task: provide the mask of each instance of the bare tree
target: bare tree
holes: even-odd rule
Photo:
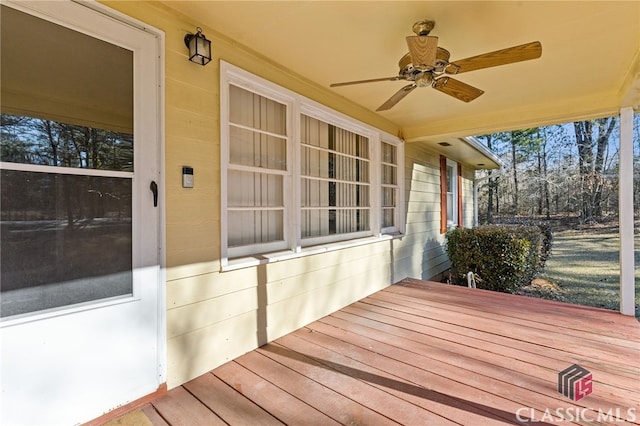
[[[582,222],[593,220],[602,217],[602,192],[605,181],[604,170],[605,151],[608,147],[610,137],[617,122],[616,117],[610,117],[590,120],[574,122],[574,128],[578,153],[579,174],[581,187],[580,192],[580,210]]]

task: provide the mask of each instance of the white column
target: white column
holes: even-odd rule
[[[619,187],[619,221],[620,243],[620,312],[625,315],[635,315],[635,292],[634,239],[633,160],[633,109],[629,107],[620,109],[620,146]]]

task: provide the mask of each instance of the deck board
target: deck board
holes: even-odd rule
[[[600,309],[409,279],[376,293],[226,364],[169,392],[142,410],[154,425],[207,424],[251,425],[426,424],[446,425],[549,424],[558,422],[557,409],[578,411],[594,424],[604,424],[612,418],[597,417],[601,412],[621,415],[617,425],[640,426],[640,325],[636,319]],[[593,372],[593,393],[582,400],[572,401],[557,392],[557,373],[575,362]],[[583,424],[582,418],[565,419],[564,424]]]
[[[206,374],[185,384],[184,387],[200,401],[227,423],[232,424],[273,425],[283,425],[276,418],[228,385],[220,379],[212,374]]]
[[[254,373],[235,361],[231,361],[214,370],[214,374],[241,394],[272,414],[275,418],[284,423],[293,425],[307,423],[314,424],[339,425],[333,419],[305,403],[274,384]]]

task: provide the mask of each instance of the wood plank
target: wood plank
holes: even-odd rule
[[[249,353],[237,360],[239,364],[264,378],[275,385],[321,412],[341,424],[368,424],[397,425],[398,423],[386,418],[337,392],[329,388],[262,354],[266,347],[260,350]],[[273,351],[268,352],[276,357],[275,347]],[[292,358],[286,361],[292,362]],[[324,372],[329,375],[329,371]]]
[[[233,361],[216,368],[213,372],[216,376],[257,405],[263,408],[280,421],[286,424],[297,425],[307,424],[328,425],[338,425],[339,423],[282,389],[237,363]]]
[[[332,315],[348,322],[372,328],[377,334],[382,331],[402,338],[406,338],[424,344],[426,356],[468,370],[487,375],[496,379],[509,382],[518,377],[519,385],[532,391],[547,393],[556,387],[557,373],[572,363],[565,361],[559,361],[543,356],[530,357],[524,362],[521,351],[482,341],[476,342],[467,340],[463,342],[455,342],[455,335],[449,335],[437,330],[415,324],[408,329],[402,320],[371,313],[356,307],[349,307]],[[603,376],[599,370],[593,370],[595,387],[606,391],[607,399],[597,400],[606,393],[599,393],[589,400],[589,404],[601,406],[611,405],[612,400],[617,401],[628,399],[633,399],[640,404],[640,396],[633,391],[638,388],[637,380],[629,379],[622,384],[619,376],[611,374]]]
[[[408,389],[399,387],[398,390],[405,392],[407,397],[412,395],[424,399],[423,403],[431,402],[440,405],[440,414],[454,420],[466,412],[479,414],[491,418],[514,422],[516,421],[514,414],[522,405],[515,402],[510,399],[489,394],[484,389],[461,383],[457,374],[449,377],[441,375],[391,357],[386,356],[386,350],[374,342],[359,341],[351,342],[352,335],[320,322],[312,324],[311,333],[298,330],[294,335],[358,361],[374,371],[383,370],[397,379],[413,385]],[[533,408],[536,415],[542,415],[543,411]],[[382,381],[381,385],[394,387]],[[418,389],[424,388],[427,390],[423,392]],[[483,422],[469,424],[483,424]],[[375,349],[375,352],[367,348]]]
[[[143,412],[149,420],[154,426],[170,426],[155,409],[152,404],[148,404],[141,408]]]
[[[359,359],[355,359],[346,355],[350,350],[343,347],[342,342],[321,333],[315,333],[310,330],[301,330],[278,339],[277,342],[285,347],[310,357],[323,364],[344,374],[364,381],[376,387],[424,409],[430,412],[418,423],[441,423],[445,418],[460,424],[480,424],[485,425],[500,424],[513,420],[513,414],[501,411],[492,407],[484,407],[472,404],[467,401],[434,391],[427,388],[403,379],[396,375],[362,362],[360,358],[370,359],[378,356],[370,350],[365,357],[358,353]]]
[[[634,354],[631,354],[631,365],[619,363],[616,355],[600,353],[597,357],[593,356],[592,349],[583,347],[580,341],[569,350],[565,348],[569,344],[565,338],[559,339],[560,345],[548,346],[542,346],[535,340],[525,340],[526,330],[522,331],[514,327],[510,332],[511,336],[501,334],[490,329],[485,329],[485,324],[477,319],[472,326],[470,320],[465,320],[459,315],[452,320],[446,312],[429,315],[418,309],[400,306],[392,302],[387,302],[377,299],[374,303],[370,298],[368,300],[351,306],[364,307],[365,311],[369,311],[404,319],[409,324],[420,324],[446,333],[450,332],[460,335],[462,339],[476,339],[481,342],[487,342],[496,343],[519,351],[532,353],[569,362],[585,361],[602,365],[610,373],[625,375],[631,379],[635,379],[640,373],[640,367],[637,363],[633,363]],[[598,347],[594,351],[605,350],[607,344],[601,344],[602,348]],[[639,356],[640,352],[636,351],[636,360]],[[479,343],[480,347],[484,343]]]
[[[442,306],[449,306],[453,309],[457,310],[469,308],[473,311],[488,312],[497,312],[507,318],[517,318],[543,324],[550,324],[568,328],[575,325],[577,330],[595,329],[607,332],[611,324],[624,325],[623,330],[632,333],[633,337],[637,337],[637,327],[626,327],[632,324],[628,320],[616,312],[597,308],[583,307],[560,302],[507,294],[478,289],[470,289],[458,286],[451,286],[451,291],[439,292],[436,287],[432,292],[416,286],[401,285],[388,287],[388,293],[403,295],[417,302]],[[593,314],[599,321],[593,321]]]
[[[417,315],[428,313],[424,316],[433,316],[449,323],[466,326],[474,323],[474,328],[480,328],[484,331],[523,341],[532,341],[549,348],[555,348],[559,342],[563,342],[563,347],[567,352],[582,355],[585,350],[594,351],[588,355],[600,361],[606,361],[612,357],[616,358],[617,362],[632,367],[637,366],[638,352],[630,348],[617,346],[605,345],[599,342],[577,338],[568,333],[563,333],[561,327],[555,332],[538,330],[531,327],[516,327],[508,322],[495,318],[482,318],[481,322],[477,316],[467,312],[452,312],[446,308],[435,306],[428,306],[405,299],[394,298],[393,294],[383,291],[371,296],[363,301],[370,299],[386,300],[390,305],[411,307]],[[581,349],[573,349],[579,345]]]
[[[356,402],[357,412],[354,412],[353,404],[344,408],[349,411],[341,413],[342,417],[337,420],[344,424],[373,424],[377,425],[390,424],[416,424],[424,422],[425,418],[437,419],[440,424],[454,424],[432,412],[428,412],[417,406],[372,386],[365,381],[358,380],[353,374],[346,374],[335,369],[335,365],[326,362],[312,355],[306,355],[278,344],[272,344],[259,348],[259,352],[314,381],[338,392],[350,400]],[[385,413],[388,417],[385,417],[378,413]]]
[[[388,292],[399,294],[405,294],[417,301],[451,306],[452,309],[468,309],[492,312],[497,309],[500,314],[507,318],[514,318],[566,328],[570,328],[578,331],[601,332],[610,336],[611,327],[616,326],[616,337],[628,338],[637,341],[640,336],[640,331],[637,320],[632,317],[624,316],[615,311],[523,296],[517,296],[478,289],[469,289],[465,287],[453,286],[448,291],[438,291],[438,287],[445,285],[437,283],[412,284],[405,282],[401,284],[387,288]]]
[[[177,387],[168,392],[166,395],[153,402],[153,406],[166,422],[173,426],[216,425],[227,425],[219,417],[206,407],[199,402],[194,396],[181,387]]]
[[[401,288],[412,288],[419,291],[411,293],[416,299],[446,298],[453,298],[460,302],[471,300],[486,300],[489,305],[498,305],[505,308],[521,305],[536,312],[540,312],[549,315],[559,314],[573,318],[595,319],[596,321],[587,325],[592,326],[602,322],[613,324],[632,330],[635,336],[638,336],[638,322],[632,317],[622,315],[615,311],[598,308],[524,296],[517,296],[505,293],[476,289],[472,289],[465,287],[412,279],[407,278],[397,284],[386,289],[390,291],[395,291]]]
[[[229,424],[273,425],[282,425],[283,423],[278,420],[266,411],[251,401],[224,382],[212,374],[205,374],[183,385],[189,392],[216,414]]]
[[[502,406],[507,398],[521,407],[526,406],[537,409],[542,412],[549,407],[559,406],[565,402],[555,390],[555,386],[549,386],[549,392],[545,394],[536,393],[508,382],[504,382],[479,374],[472,370],[462,370],[445,363],[429,358],[423,345],[393,336],[365,330],[358,326],[330,316],[310,326],[313,330],[346,340],[362,348],[375,347],[378,353],[392,359],[406,364],[412,367],[411,372],[413,377],[422,377],[420,383],[435,383],[439,386],[435,390],[446,393],[450,391],[452,384],[448,377],[455,377],[456,381],[467,386],[457,390],[456,395],[474,402],[492,406],[496,404]]]

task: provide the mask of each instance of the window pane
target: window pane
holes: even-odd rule
[[[329,193],[331,184],[335,189],[335,184],[325,181],[316,180],[303,178],[301,182],[302,184],[302,195],[301,202],[303,207],[312,207],[329,206]]]
[[[305,209],[302,213],[302,238],[328,236],[369,230],[370,222],[370,212],[368,208],[356,209],[354,207],[368,207],[370,203],[370,188],[367,184],[370,180],[369,143],[368,139],[360,135],[307,116],[302,116],[301,125],[301,140],[304,145],[301,152],[301,199],[303,207],[319,207],[315,209]]]
[[[446,187],[447,192],[451,192],[453,190],[454,186],[453,180],[455,175],[454,170],[452,166],[447,165],[446,172],[446,179],[447,189]]]
[[[303,176],[319,177],[324,178],[329,178],[330,169],[329,164],[329,152],[315,149],[303,145],[301,155],[302,159],[301,164],[301,172]]]
[[[264,211],[229,211],[228,223],[229,246],[234,247],[251,244],[264,243],[276,241],[281,241],[284,239],[283,222],[283,210],[266,210]]]
[[[314,146],[326,149],[329,149],[329,140],[331,133],[329,129],[330,125],[317,119],[302,115],[301,118],[301,140],[302,144]]]
[[[265,168],[269,169],[282,170],[286,170],[286,139],[268,135],[232,126],[230,126],[230,162],[234,164]]]
[[[369,209],[305,209],[302,213],[302,238],[319,237],[365,231],[369,230]]]
[[[0,114],[0,161],[52,166],[121,171],[133,171],[133,135],[91,127],[69,124],[43,119],[20,116]]]
[[[448,194],[447,192],[447,221],[451,223],[454,222],[454,204],[453,202],[454,194],[449,192]]]
[[[382,162],[386,163],[395,164],[396,164],[396,147],[390,144],[386,143],[382,143]]]
[[[384,208],[382,211],[382,227],[384,228],[391,227],[395,225],[394,220],[394,214],[395,210],[391,208]]]
[[[330,214],[329,210],[304,210],[302,213],[302,238],[325,236],[329,235],[329,219]],[[333,212],[333,219],[335,223],[335,212]]]
[[[131,231],[132,221],[131,198],[132,181],[128,179],[2,170],[0,184],[1,195],[0,276],[2,301],[1,312],[3,317],[132,293],[132,246]]]
[[[330,206],[347,207],[360,207],[369,206],[369,186],[343,183],[338,183],[333,186],[335,189],[335,196],[330,201]]]
[[[345,233],[364,231],[369,229],[369,214],[368,210],[360,209],[355,210],[336,210],[336,232],[340,234]]]
[[[280,207],[284,205],[283,182],[283,176],[270,174],[228,170],[228,186],[227,191],[228,207]]]
[[[286,136],[286,105],[280,103],[238,87],[230,85],[230,105],[229,118],[232,123],[242,125],[251,128],[279,135]]]
[[[393,166],[386,165],[382,165],[382,183],[384,184],[388,184],[395,185],[397,182],[397,167]]]
[[[396,205],[396,189],[394,188],[387,187],[383,187],[382,190],[382,206],[385,207],[395,207]]]

